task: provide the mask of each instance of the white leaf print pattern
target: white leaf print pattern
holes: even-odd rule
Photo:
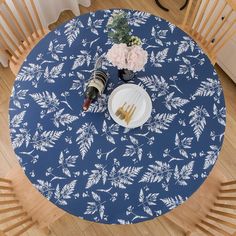
[[[187,200],[187,198],[184,199],[182,196],[178,195],[174,197],[172,197],[160,199],[166,206],[167,208],[168,206],[169,210],[171,210],[175,208],[179,205],[183,203],[183,202]]]
[[[149,76],[138,78],[138,79],[142,81],[150,90],[154,92],[158,92],[157,94],[158,97],[166,95],[168,92],[169,86],[165,79],[161,76],[159,79],[156,75],[155,75],[148,77]]]
[[[211,150],[207,152],[207,156],[205,158],[204,169],[208,169],[210,166],[214,165],[216,161],[219,154],[220,148],[214,145],[212,145],[210,146]]]
[[[147,20],[150,16],[150,13],[142,12],[135,12],[133,13],[128,13],[128,17],[127,15],[129,25],[138,27],[142,25],[143,24],[145,24]]]
[[[153,213],[150,207],[149,206],[157,205],[156,204],[157,198],[159,194],[160,193],[151,193],[146,196],[144,196],[144,192],[142,188],[140,189],[139,198],[139,202],[142,203],[138,206],[142,205],[143,207],[144,213],[145,211],[148,215],[153,216]]]
[[[176,134],[175,139],[175,145],[178,149],[180,154],[185,157],[188,158],[188,155],[186,150],[184,149],[191,149],[192,142],[193,138],[191,137],[185,137],[181,140],[178,134]]]
[[[55,83],[55,80],[54,79],[59,77],[60,74],[63,68],[64,64],[65,63],[60,63],[59,65],[55,66],[50,70],[49,71],[49,67],[47,66],[44,73],[44,77],[46,82],[51,83]]]
[[[155,165],[149,165],[148,171],[144,173],[144,174],[139,182],[153,183],[157,182],[158,183],[164,180],[167,182],[169,182],[173,171],[168,163],[159,161],[155,161]]]
[[[94,166],[98,169],[94,170],[91,170],[92,174],[90,174],[86,185],[86,189],[87,189],[93,186],[94,185],[96,185],[101,179],[103,182],[103,184],[105,184],[108,174],[108,173],[104,166],[99,164],[97,164]]]
[[[102,24],[104,20],[105,19],[98,19],[94,21],[93,22],[90,16],[88,19],[88,24],[87,24],[90,28],[91,32],[97,35],[99,35],[98,29],[101,28],[102,28]]]
[[[66,200],[71,198],[72,193],[73,194],[77,180],[74,180],[72,181],[68,184],[64,185],[62,189],[61,190],[59,184],[57,185],[56,190],[54,194],[54,198],[56,199],[56,203],[58,203],[60,205],[67,205],[67,201]]]
[[[187,184],[186,180],[189,180],[193,170],[194,161],[189,162],[186,166],[185,164],[179,172],[179,170],[177,165],[176,164],[174,175],[174,179],[176,179],[176,183],[177,183],[182,186],[186,186]]]
[[[28,147],[29,143],[30,143],[31,135],[27,129],[23,128],[21,128],[20,131],[20,133],[17,133],[14,138],[12,142],[13,148],[21,147],[24,142],[25,142],[25,146]],[[12,132],[12,129],[11,130]]]
[[[212,96],[216,94],[218,96],[220,96],[222,92],[222,89],[220,85],[220,81],[215,79],[207,78],[207,81],[205,81],[201,82],[200,88],[198,88],[194,95],[195,96]]]
[[[95,102],[90,105],[89,112],[95,113],[99,113],[104,112],[107,110],[108,104],[107,106],[108,102],[108,98],[109,96],[105,94],[102,94]]]
[[[168,130],[168,129],[170,125],[173,121],[175,117],[178,114],[167,114],[165,113],[161,114],[157,113],[155,117],[151,118],[147,123],[146,125],[151,132],[160,133],[164,132],[162,131],[164,130]]]
[[[188,51],[189,49],[190,48],[192,52],[194,51],[194,47],[195,47],[194,43],[190,38],[185,36],[186,37],[182,37],[186,40],[182,40],[179,45],[177,53],[177,55],[179,55],[183,53]]]
[[[189,78],[193,78],[197,79],[198,78],[195,72],[195,69],[193,65],[192,66],[190,60],[184,57],[182,57],[182,59],[185,64],[186,65],[180,65],[179,69],[178,74],[183,75],[181,74],[187,75],[185,74],[190,74],[191,77]]]
[[[34,148],[37,150],[43,151],[47,151],[47,148],[51,148],[55,145],[55,141],[56,141],[60,138],[64,131],[43,131],[40,135],[39,131],[36,131],[31,140],[31,144],[32,143]]]
[[[130,136],[130,140],[132,144],[133,145],[126,145],[125,153],[122,155],[125,157],[131,157],[135,155],[136,153],[140,162],[141,161],[143,153],[143,149],[142,148],[143,144],[140,145],[138,140],[132,136]]]
[[[84,27],[82,23],[79,19],[73,19],[69,21],[65,26],[65,32],[64,32],[67,38],[67,41],[70,48],[72,44],[75,41],[78,36],[80,32],[80,28],[83,28]]]
[[[28,90],[20,90],[16,92],[15,91],[14,87],[13,86],[12,95],[12,99],[13,103],[17,108],[21,108],[22,107],[21,102],[23,100],[25,100],[25,98],[28,92]]]
[[[173,92],[171,93],[170,94],[166,96],[165,101],[165,105],[169,111],[170,110],[171,110],[172,107],[176,109],[179,107],[182,107],[190,101],[188,99],[184,99],[179,97],[172,97],[174,96],[174,92]]]
[[[160,31],[159,26],[157,27],[152,27],[152,31],[151,35],[155,38],[155,42],[160,45],[163,46],[162,38],[163,39],[165,39],[167,34],[168,30],[161,30]],[[165,55],[165,50],[164,53]]]
[[[52,184],[50,182],[41,180],[37,180],[38,184],[34,184],[35,188],[36,187],[49,201],[53,195],[53,189],[54,191]]]
[[[83,50],[79,52],[81,53],[81,55],[77,55],[77,58],[76,58],[72,67],[72,70],[74,70],[81,66],[82,66],[86,63],[88,67],[90,65],[91,59],[91,55],[89,54],[90,53],[84,50]]]
[[[57,110],[60,104],[60,102],[56,95],[52,91],[51,95],[48,91],[47,91],[40,93],[30,94],[30,95],[38,105],[42,108],[46,109],[46,112],[47,114],[53,112]]]
[[[161,51],[160,51],[155,55],[153,51],[151,54],[150,61],[154,67],[162,67],[162,64],[160,63],[164,63],[168,53],[169,49],[170,48],[167,48],[165,49]]]
[[[68,114],[63,114],[64,109],[61,109],[61,110],[55,113],[54,115],[53,122],[56,127],[59,128],[60,125],[65,126],[66,124],[70,124],[77,120],[78,119],[80,119],[76,116],[75,116]]]
[[[65,158],[63,152],[61,152],[59,158],[59,163],[61,168],[62,166],[62,172],[69,177],[71,177],[71,173],[69,169],[69,168],[74,167],[75,167],[76,161],[78,157],[79,156],[67,156],[69,157]]]
[[[15,115],[11,120],[10,123],[11,123],[11,127],[16,128],[20,126],[20,125],[23,121],[24,117],[26,113],[26,111],[24,111],[20,112],[21,113]]]
[[[79,135],[76,140],[77,144],[79,145],[80,151],[82,158],[83,160],[86,154],[89,150],[94,140],[93,136],[94,134],[98,134],[98,132],[95,127],[92,123],[86,123],[82,125],[82,126],[77,132]]]
[[[104,215],[105,207],[103,203],[104,203],[106,202],[101,203],[101,197],[97,194],[94,192],[92,192],[92,196],[95,201],[96,202],[88,202],[87,204],[87,208],[84,214],[90,214],[92,215],[96,213],[97,212],[99,212],[99,215],[102,220],[104,217]]]
[[[65,46],[67,45],[65,44],[56,44],[56,46],[52,40],[49,44],[49,46],[48,50],[51,54],[51,55],[54,60],[59,61],[60,59],[58,55],[56,54],[62,54]]]
[[[210,116],[206,109],[202,107],[198,106],[197,106],[190,112],[189,117],[191,117],[189,124],[194,128],[194,133],[196,136],[198,142],[199,140],[199,139],[204,130],[206,123],[206,117],[208,117]]]
[[[119,129],[119,125],[117,124],[112,124],[112,125],[108,127],[106,122],[104,119],[102,131],[103,132],[102,136],[105,135],[106,135],[106,140],[113,144],[115,144],[115,140],[113,136],[116,135],[118,135]]]
[[[19,74],[18,74],[16,79],[20,81],[30,81],[34,79],[39,80],[43,73],[42,69],[40,65],[32,64],[34,63],[29,63],[29,67],[25,66],[20,70]]]
[[[225,117],[226,119],[226,109],[227,108],[223,107],[222,108],[218,110],[217,106],[214,104],[213,106],[213,110],[214,118],[217,118],[218,121],[221,125],[226,126]]]
[[[168,21],[168,25],[170,29],[171,33],[173,33],[175,28],[177,27],[173,24],[169,22]]]
[[[117,171],[115,167],[113,167],[109,175],[109,179],[111,182],[111,184],[112,186],[124,189],[126,189],[126,186],[124,185],[130,185],[133,183],[134,179],[139,173],[140,171],[143,167],[122,167]]]

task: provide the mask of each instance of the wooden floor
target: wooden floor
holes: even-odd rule
[[[163,220],[161,217],[150,221],[133,225],[121,226],[112,226],[86,222],[70,215],[67,215],[52,225],[52,236],[109,236],[107,235],[116,236],[145,236],[166,236],[170,235],[174,236],[183,235],[183,233],[174,225]],[[220,68],[215,66],[223,86],[227,109],[227,125],[224,143],[217,166],[222,170],[226,178],[231,179],[236,178],[236,86]],[[16,163],[16,159],[10,143],[8,124],[8,109],[9,99],[14,81],[14,77],[9,68],[5,69],[0,66],[0,176],[4,176],[7,171]],[[123,8],[136,9],[149,12],[162,17],[176,24],[180,24],[183,19],[184,11],[180,12],[178,9],[183,4],[183,0],[170,0],[166,1],[162,0],[171,11],[167,13],[157,7],[154,0],[92,0],[92,6],[88,8],[81,7],[81,13],[85,13],[101,9],[116,8]],[[67,11],[62,13],[57,23],[51,25],[51,29],[72,18],[73,14],[69,11]],[[37,236],[44,235],[34,229],[25,234],[31,236]]]

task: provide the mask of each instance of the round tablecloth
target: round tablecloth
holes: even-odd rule
[[[152,99],[153,108],[151,117],[142,127],[129,130],[121,127],[112,120],[107,109],[107,102],[109,95],[115,88],[124,83],[117,77],[117,69],[105,62],[104,68],[110,75],[109,82],[103,96],[98,99],[87,113],[82,112],[84,89],[94,67],[94,63],[99,56],[104,55],[111,46],[106,30],[106,24],[113,11],[107,10],[81,16],[73,19],[49,34],[34,48],[24,63],[17,77],[12,94],[10,105],[10,123],[12,144],[26,174],[37,189],[52,202],[69,213],[91,221],[114,224],[126,224],[140,222],[164,214],[182,203],[195,192],[207,177],[216,161],[223,142],[225,127],[225,106],[223,92],[215,71],[208,58],[190,37],[172,24],[148,13],[127,10],[129,22],[133,34],[142,38],[143,46],[148,52],[149,58],[144,70],[138,73],[132,83],[138,84],[146,90]]]

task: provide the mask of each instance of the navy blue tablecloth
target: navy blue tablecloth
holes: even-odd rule
[[[17,77],[12,94],[10,105],[10,123],[12,144],[22,167],[33,185],[50,201],[71,214],[93,221],[111,224],[124,224],[135,223],[153,218],[169,211],[181,204],[196,191],[208,176],[218,157],[224,137],[226,113],[223,92],[216,73],[208,58],[189,36],[174,25],[162,19],[143,12],[126,10],[133,35],[139,36],[142,40],[144,49],[148,51],[149,58],[144,70],[138,73],[132,83],[138,84],[146,90],[152,99],[153,108],[151,117],[142,127],[130,130],[121,127],[112,120],[107,109],[107,102],[109,95],[115,88],[123,83],[118,77],[117,69],[106,63],[102,66],[109,74],[109,82],[103,96],[98,99],[87,113],[82,112],[84,90],[97,58],[105,54],[112,45],[106,31],[106,23],[114,10],[106,10],[79,16],[66,23],[50,33],[34,48],[25,61]]]

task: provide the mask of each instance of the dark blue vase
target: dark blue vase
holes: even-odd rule
[[[119,78],[125,82],[127,82],[133,79],[134,79],[135,75],[136,74],[132,71],[127,69],[120,69],[122,70],[118,70],[118,74]]]

